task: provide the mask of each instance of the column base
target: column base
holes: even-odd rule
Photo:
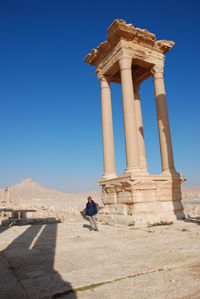
[[[102,188],[102,201],[104,205],[103,209],[100,210],[98,216],[100,221],[110,224],[116,224],[114,223],[138,226],[157,224],[169,224],[179,219],[185,218],[183,207],[181,201],[182,197],[181,192],[181,185],[183,181],[182,177],[179,173],[177,176],[168,175],[134,175],[130,173],[126,174],[122,174],[115,179],[98,181]]]
[[[115,173],[104,173],[101,179],[104,180],[108,180],[117,178],[117,174]]]
[[[177,178],[184,180],[184,178],[182,174],[177,172],[175,168],[170,168],[172,169],[165,169],[163,170],[161,175],[163,176]]]
[[[127,167],[124,172],[124,174],[130,174],[135,176],[148,175],[148,171],[147,170],[140,167]]]

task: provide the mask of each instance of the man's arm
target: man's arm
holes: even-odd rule
[[[85,215],[88,215],[88,204],[86,204],[85,213]]]
[[[97,213],[98,212],[96,203],[94,201],[93,205],[94,203],[94,211],[96,215]]]

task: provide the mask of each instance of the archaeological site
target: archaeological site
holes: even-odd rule
[[[55,1],[48,1],[48,7],[41,8],[41,20],[33,14],[35,24],[31,18],[31,29],[27,26],[26,39],[21,39],[22,43],[21,51],[25,62],[25,72],[21,70],[20,50],[16,50],[16,58],[20,61],[21,87],[16,84],[22,98],[26,84],[33,100],[30,104],[25,95],[25,104],[32,117],[28,126],[27,110],[21,111],[21,102],[14,97],[14,108],[9,109],[9,118],[3,123],[14,131],[14,139],[10,154],[5,160],[12,137],[6,135],[9,140],[5,149],[6,141],[3,137],[1,170],[2,178],[0,193],[0,299],[170,299],[200,299],[200,187],[182,186],[185,179],[178,171],[178,167],[187,176],[182,159],[185,153],[177,160],[177,143],[182,148],[181,138],[174,146],[177,169],[175,168],[165,87],[166,80],[164,68],[165,56],[174,45],[174,41],[158,40],[154,34],[145,29],[137,28],[121,19],[117,19],[106,29],[112,20],[109,15],[103,26],[108,38],[89,53],[84,61],[95,68],[98,80],[83,60],[88,51],[88,42],[93,40],[94,34],[98,43],[99,36],[95,30],[103,30],[102,17],[99,11],[103,6],[103,16],[108,5],[99,5],[97,16],[97,6],[93,4],[93,14],[83,2],[85,12],[81,11],[77,19],[77,3],[75,2],[74,16],[66,17],[69,7],[68,1],[61,1],[52,6],[52,13],[48,15],[48,10]],[[151,153],[155,151],[161,162],[161,173],[151,173],[150,156],[145,144],[145,112],[142,108],[151,101],[150,97],[145,101],[140,88],[147,79],[152,81],[151,85],[155,92],[155,100],[150,104],[155,106],[155,117],[151,113],[151,124],[154,117],[159,140],[158,153],[153,146]],[[119,149],[124,165],[121,172],[117,173],[118,165],[115,158],[116,141],[113,120],[117,119],[113,103],[115,99],[111,89],[116,83],[121,89],[122,97],[118,98],[124,126],[119,135],[124,138],[124,153]],[[101,123],[94,112],[93,107],[102,119],[103,155],[104,170],[101,176],[98,135],[97,131],[101,133]],[[27,66],[28,61],[37,53],[33,66],[36,70],[34,80],[25,81],[27,74],[31,72]],[[26,22],[21,22],[21,3],[30,1],[20,1],[20,28],[16,27],[16,20],[11,31],[16,34],[26,27]],[[50,76],[58,84],[50,98]],[[10,72],[4,99],[13,87]],[[179,110],[185,96],[177,100],[175,95],[170,99],[174,106],[175,99]],[[153,27],[162,35],[160,15]],[[15,137],[16,118],[19,120],[23,119],[18,131],[20,138]],[[26,47],[29,34],[34,42],[29,54]],[[90,73],[99,88],[99,94],[95,87],[92,94]],[[36,94],[42,98],[38,101],[31,95],[38,83],[39,89]],[[170,25],[168,14],[165,21],[170,36],[174,26]],[[42,105],[45,84],[49,88],[46,100]],[[48,50],[56,62],[54,66],[50,62]],[[184,35],[181,51],[185,46],[185,32],[179,23]],[[178,122],[178,135],[184,118]],[[44,52],[42,57],[41,50],[42,40],[44,40]],[[176,112],[168,104],[170,115]],[[40,0],[33,9],[38,12],[39,4]],[[40,112],[42,119],[40,124],[37,117]],[[38,74],[41,69],[41,78],[36,82]],[[154,11],[148,22],[153,22]],[[55,49],[50,47],[55,39]],[[58,19],[54,18],[59,7]],[[63,83],[63,91],[57,91]],[[95,187],[90,189],[92,179]],[[96,226],[92,228],[91,219]],[[46,109],[49,104],[51,113]],[[63,9],[60,3],[66,3]],[[37,62],[41,54],[42,61]],[[116,1],[110,6],[117,6]],[[12,183],[7,187],[7,180]],[[74,183],[75,192],[71,191]],[[22,173],[25,177],[18,179]],[[26,4],[30,12],[30,4]],[[115,127],[119,129],[121,122]],[[187,156],[187,164],[191,161]],[[68,189],[62,189],[63,184]],[[189,109],[191,105],[184,105]],[[92,163],[98,160],[99,164]],[[187,87],[190,93],[192,89]]]

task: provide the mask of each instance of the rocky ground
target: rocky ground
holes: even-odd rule
[[[178,221],[170,225],[154,226],[139,229],[119,225],[111,226],[99,224],[99,232],[89,231],[89,223],[81,216],[80,211],[84,209],[85,204],[88,194],[92,195],[95,201],[101,205],[100,191],[95,191],[82,194],[68,194],[45,188],[36,183],[28,180],[9,188],[10,198],[9,205],[14,209],[34,209],[38,217],[54,217],[54,223],[43,223],[31,225],[14,226],[0,226],[0,299],[30,299],[65,298],[94,299],[110,298],[116,299],[126,298],[130,299],[161,298],[180,298],[185,299],[194,298],[200,298],[200,200],[197,193],[192,193],[191,188],[183,201],[185,211],[188,218],[183,221]],[[61,219],[64,223],[58,223]],[[1,206],[8,204],[4,202]]]
[[[88,231],[88,223],[83,219],[79,220],[73,217],[66,222],[42,225],[14,226],[6,230],[3,226],[0,231],[0,278],[0,298],[9,299],[74,298],[84,299],[121,298],[139,299],[148,298],[185,298],[200,298],[200,226],[197,218],[190,221],[179,221],[171,225],[159,226],[152,226],[144,229],[136,229],[132,227],[99,225],[99,232]]]

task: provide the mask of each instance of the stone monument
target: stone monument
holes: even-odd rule
[[[4,188],[0,188],[0,203],[3,205],[7,203],[9,203],[9,190],[7,186]]]
[[[181,184],[183,181],[183,176],[175,171],[173,155],[163,74],[165,55],[174,45],[174,41],[161,40],[157,40],[154,34],[144,29],[136,28],[131,24],[126,24],[124,20],[116,19],[107,30],[107,41],[102,42],[97,48],[92,50],[85,59],[88,64],[96,66],[96,73],[101,86],[103,144],[104,173],[99,183],[102,187],[102,199],[104,207],[99,214],[99,219],[107,223],[117,223],[130,225],[134,225],[162,223],[168,223],[177,219],[184,218],[183,207],[181,201]],[[158,175],[151,175],[148,173],[145,153],[145,148],[141,107],[139,91],[142,82],[151,76],[153,76],[156,103],[160,148],[162,167],[162,173]],[[110,82],[121,83],[123,107],[126,154],[126,168],[123,174],[117,175],[115,169],[115,160],[112,115]]]

